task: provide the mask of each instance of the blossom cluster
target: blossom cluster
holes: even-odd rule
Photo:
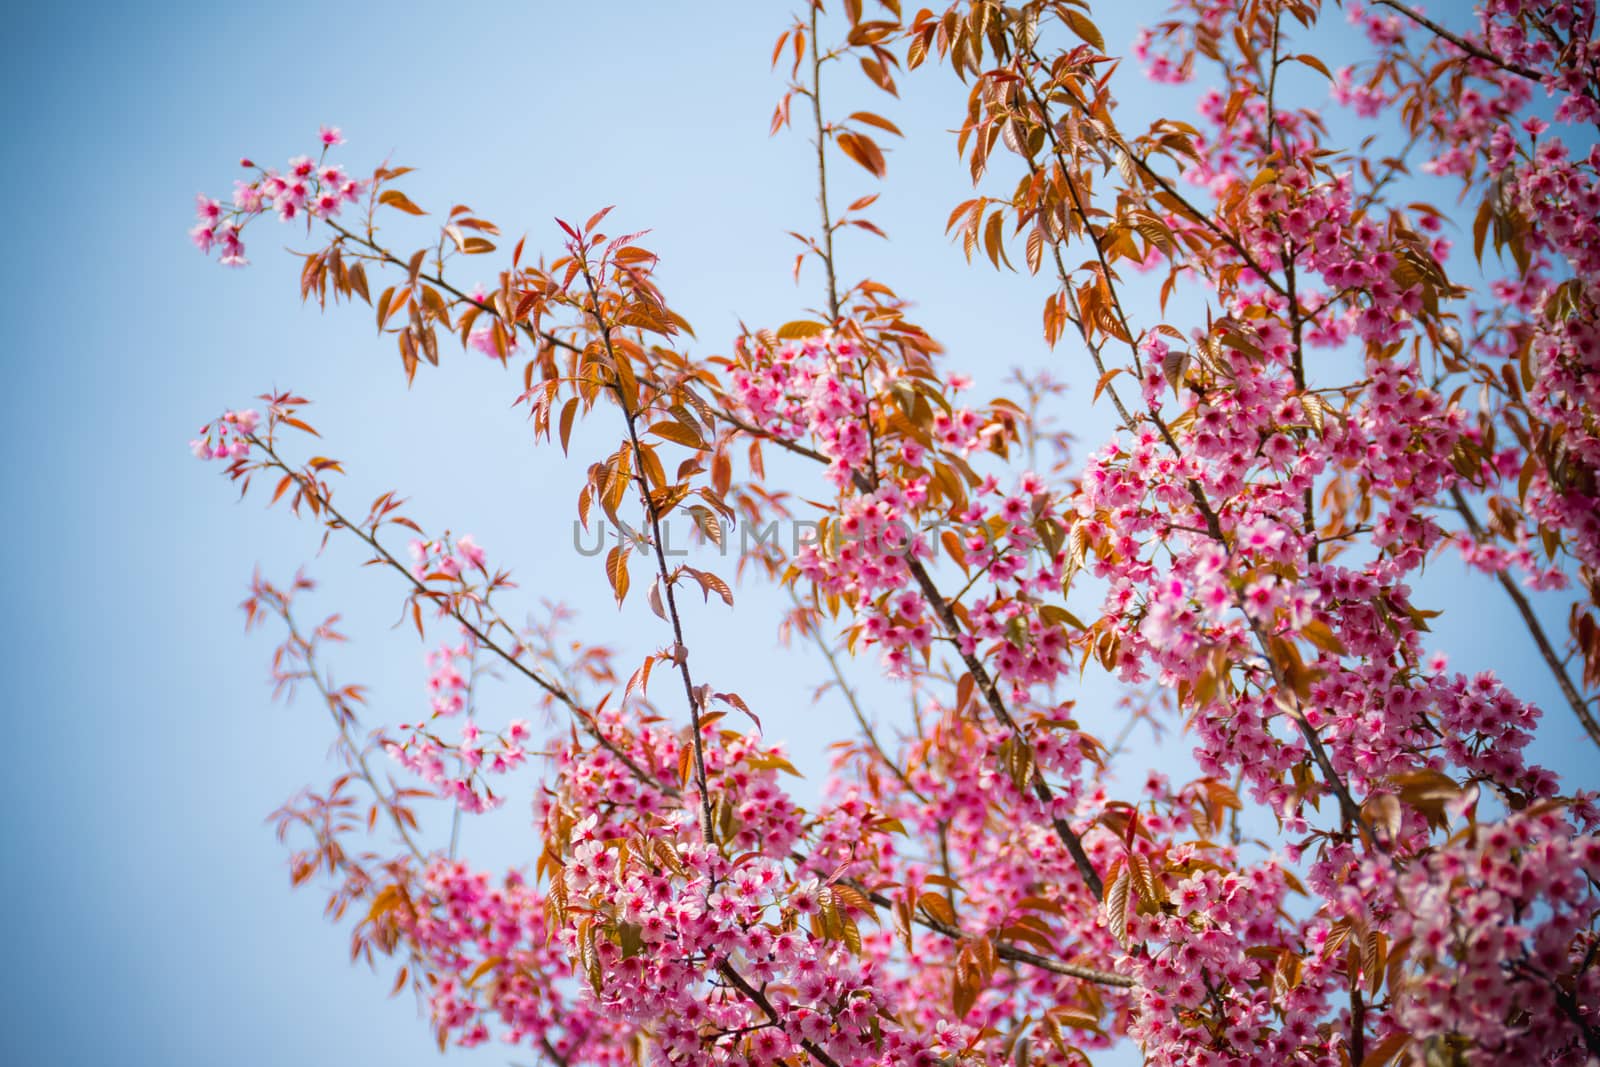
[[[497,808],[502,800],[488,785],[489,775],[504,775],[527,761],[526,744],[533,734],[526,720],[512,720],[503,731],[486,734],[471,712],[477,640],[465,631],[457,644],[446,643],[428,653],[426,659],[430,671],[427,683],[432,713],[426,722],[400,725],[406,738],[385,742],[385,749],[392,759],[433,786],[441,795],[452,799],[464,812],[479,813]],[[465,710],[469,717],[459,726],[459,740],[452,744],[435,733],[439,719],[458,716]]]
[[[1594,885],[1600,880],[1600,838],[1593,833],[1597,823],[1592,805],[1585,805],[1589,834],[1575,833],[1570,817],[1552,805],[1542,805],[1493,824],[1466,827],[1445,846],[1392,880],[1393,937],[1412,940],[1419,973],[1405,989],[1398,1018],[1417,1035],[1464,1038],[1486,1048],[1498,1048],[1507,1061],[1587,1063],[1570,1016],[1557,1000],[1565,994],[1576,1005],[1600,1005],[1600,972],[1583,964],[1584,947],[1590,933],[1581,917],[1593,904]],[[1575,1047],[1559,1059],[1540,1058],[1559,1041],[1533,1027],[1508,1034],[1505,1019],[1525,1015],[1540,1020]],[[1575,973],[1572,989],[1563,992],[1550,978]],[[1368,896],[1367,907],[1389,895],[1380,891]],[[1375,884],[1392,883],[1388,875],[1373,875]]]
[[[441,578],[455,580],[472,570],[486,573],[487,556],[471,535],[461,535],[455,538],[429,539],[414,538],[407,545],[412,560],[411,573],[419,582]]]
[[[873,839],[871,810],[851,800],[808,820],[775,781],[786,760],[756,737],[708,727],[703,739],[711,789],[717,794],[719,844],[703,840],[696,798],[669,785],[687,736],[629,711],[607,710],[596,715],[607,744],[557,746],[561,788],[544,806],[547,852],[557,866],[544,893],[512,875],[499,889],[463,863],[433,862],[424,880],[425,896],[393,919],[446,980],[436,983],[429,1001],[436,1027],[465,1046],[483,1042],[495,1023],[511,1043],[535,1042],[565,1059],[603,1065],[624,1062],[625,1034],[649,1028],[654,1061],[769,1067],[810,1047],[845,1065],[933,1064],[929,1043],[886,1022],[889,1001],[871,944],[887,949],[889,940],[860,934],[868,904],[842,881],[864,869],[862,845]],[[765,992],[761,1004],[730,993],[728,974]],[[618,743],[652,758],[648,766],[628,766],[614,757]],[[789,855],[809,828],[812,860],[792,868]],[[576,978],[570,987],[531,980],[554,971]],[[570,811],[593,812],[573,822]]]
[[[1534,361],[1533,384],[1525,396],[1531,413],[1548,427],[1552,440],[1559,440],[1552,455],[1533,472],[1524,500],[1531,519],[1569,537],[1572,554],[1591,567],[1600,566],[1600,430],[1593,417],[1600,404],[1600,267],[1600,144],[1574,159],[1559,138],[1550,137],[1530,149],[1517,146],[1503,126],[1491,136],[1490,164],[1503,185],[1507,199],[1528,223],[1526,238],[1533,254],[1559,262],[1567,270],[1565,281],[1554,270],[1533,270],[1518,284],[1506,283],[1504,295],[1529,312],[1533,334],[1528,356]],[[1509,344],[1503,351],[1507,360],[1520,358]]]
[[[514,871],[497,883],[468,864],[439,857],[431,861],[408,905],[388,911],[386,917],[437,977],[427,996],[429,1011],[443,1041],[452,1038],[463,1048],[487,1042],[494,1024],[508,1044],[533,1044],[566,1062],[618,1067],[633,1063],[626,1025],[606,1020],[587,1003],[544,978],[570,969],[565,952],[546,932],[547,896]]]
[[[272,212],[283,222],[305,216],[308,220],[336,218],[345,204],[358,202],[368,186],[367,181],[351,178],[340,165],[326,163],[327,150],[345,142],[338,128],[322,127],[319,136],[321,148],[317,159],[304,155],[291,158],[283,170],[260,167],[248,158],[240,159],[240,166],[257,174],[251,181],[237,180],[230,207],[201,193],[197,198],[197,220],[189,236],[203,254],[219,248],[221,264],[231,266],[246,265],[242,235],[245,226],[256,217]]]
[[[524,744],[530,736],[529,724],[521,720],[513,720],[504,731],[486,735],[475,720],[467,719],[459,727],[459,741],[453,744],[434,733],[430,724],[401,725],[409,734],[404,740],[386,742],[385,749],[392,759],[436,788],[439,794],[454,801],[461,810],[475,814],[494,810],[504,802],[488,785],[488,775],[506,773],[522,765],[528,756]]]
[[[730,394],[757,426],[781,439],[813,442],[831,462],[827,477],[841,488],[878,463],[868,425],[871,403],[886,385],[879,370],[873,369],[856,341],[826,331],[799,341],[778,342],[770,336],[736,339],[736,364],[729,376]],[[969,408],[955,408],[937,412],[930,427],[933,444],[962,457],[984,447],[998,430]],[[900,458],[912,465],[921,464],[926,446],[914,440],[900,444]]]
[[[198,437],[190,441],[190,449],[197,458],[204,460],[238,460],[247,455],[250,449],[249,435],[253,434],[259,422],[259,414],[253,410],[228,410],[218,419],[201,428]]]

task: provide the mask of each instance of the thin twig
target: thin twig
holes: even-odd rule
[[[464,717],[467,722],[473,722],[475,710],[475,695],[479,668],[476,643],[471,648],[467,689],[465,696]],[[452,814],[451,829],[447,856],[452,860],[456,857],[463,818],[463,810],[458,803]]]
[[[780,1023],[782,1018],[764,993],[753,985],[733,968],[728,962],[724,961],[717,966],[717,971],[759,1008],[775,1023]],[[839,1063],[811,1040],[802,1038],[800,1042],[801,1047],[814,1059],[825,1067],[840,1067]]]
[[[549,331],[536,331],[526,323],[508,320],[492,305],[463,292],[445,279],[442,274],[430,275],[419,273],[418,277],[449,293],[457,301],[468,304],[492,316],[512,330],[519,330],[534,343],[550,345],[576,354],[582,351],[580,347]],[[828,458],[813,449],[777,436],[747,421],[719,406],[708,404],[714,415],[745,433],[773,443],[784,450],[817,462],[826,463]],[[324,222],[335,232],[367,249],[383,261],[391,265],[409,269],[409,265],[393,252],[329,219]],[[641,376],[639,381],[666,392],[666,385],[649,377]]]
[[[471,620],[457,608],[444,603],[445,612],[471,633],[476,640],[571,711],[581,727],[599,744],[641,778],[647,777],[645,772],[631,757],[604,734],[593,720],[591,713],[560,685],[544,677],[494,640],[487,629]],[[404,577],[414,590],[436,604],[445,599],[421,581],[380,542],[373,533],[352,522],[336,509],[326,494],[316,492],[312,480],[289,467],[266,440],[252,434],[245,438],[271,459],[269,466],[293,477],[316,503],[333,518],[333,523],[326,523],[330,529],[346,529],[375,552],[377,559]],[[492,621],[513,634],[510,625],[496,616]]]
[[[355,768],[389,816],[407,849],[419,863],[425,866],[428,860],[411,836],[394,803],[379,785],[368,763],[364,748],[356,744],[349,732],[349,722],[337,712],[340,702],[329,689],[317,666],[314,645],[303,638],[298,630],[288,603],[285,599],[278,608],[277,613],[283,621],[291,638],[302,651],[306,675],[322,697],[339,732],[341,742],[353,761]]]
[[[1512,577],[1504,570],[1498,570],[1495,577],[1517,609],[1547,666],[1566,700],[1592,742],[1600,747],[1600,725],[1588,708],[1582,695],[1567,673],[1561,659],[1546,634],[1528,599]],[[1484,539],[1484,531],[1468,500],[1458,487],[1452,486],[1450,493],[1456,510],[1460,513],[1473,539],[1480,542]]]
[[[676,604],[673,578],[665,559],[659,509],[652,498],[636,424],[638,413],[631,409],[619,379],[609,384],[625,420],[640,500],[650,526],[658,577],[664,592],[665,604],[675,640],[672,658],[683,683],[691,723],[695,778],[700,795],[702,838],[708,846],[715,841],[712,810],[701,727],[701,708],[688,664],[688,652],[680,616]],[[591,300],[589,311],[598,326],[601,339],[615,375],[622,359],[615,351],[611,338],[612,326],[602,312],[598,290],[586,262],[580,259],[580,266]]]
[[[1373,0],[1376,4],[1392,9],[1473,57],[1488,62],[1501,69],[1539,83],[1544,82],[1544,76],[1533,69],[1502,59],[1483,47],[1451,31],[1412,8],[1395,0]]]
[[[823,244],[822,253],[825,266],[830,326],[838,326],[840,311],[833,254],[833,231],[827,197],[827,177],[825,155],[826,139],[820,100],[820,79],[822,60],[818,42],[818,10],[820,5],[814,0],[810,8],[812,85],[810,94],[816,130],[816,143],[818,182]]]
[[[1054,830],[1068,852],[1078,872],[1097,902],[1104,899],[1103,882],[1088,855],[1081,838],[1062,817],[1054,813],[1055,795],[1036,764],[1030,782],[1032,790],[1044,808]],[[1027,738],[1019,725],[1010,714],[993,680],[984,666],[973,653],[963,651],[958,648],[958,653],[996,719],[1019,740],[1025,742]],[[950,605],[942,596],[926,570],[918,560],[908,555],[906,559],[907,566],[947,632],[953,637],[959,635],[962,631]]]
[[[836,684],[843,695],[868,743],[881,762],[908,791],[926,804],[929,799],[913,785],[906,774],[880,743],[875,731],[867,719],[855,692],[845,677],[836,655],[814,620],[808,618],[803,623],[802,632],[810,637],[827,662]],[[795,592],[792,582],[784,586],[797,610],[808,610]]]

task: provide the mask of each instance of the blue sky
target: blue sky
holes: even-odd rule
[[[0,74],[7,141],[0,176],[15,235],[0,270],[14,300],[3,331],[7,394],[3,434],[11,602],[0,623],[12,664],[3,840],[9,937],[0,1060],[16,1064],[433,1063],[437,1057],[411,999],[384,1000],[387,982],[345,964],[345,931],[322,921],[320,896],[289,891],[284,857],[263,818],[298,786],[327,779],[328,724],[315,706],[270,704],[265,679],[271,637],[242,634],[238,604],[253,566],[282,579],[304,562],[326,588],[317,605],[345,612],[353,644],[336,662],[338,677],[375,686],[375,719],[399,722],[422,708],[422,650],[408,630],[391,631],[399,603],[394,585],[337,542],[318,559],[312,527],[235,494],[184,447],[202,421],[271,387],[309,395],[329,453],[346,461],[349,500],[398,488],[426,526],[468,531],[517,572],[529,610],[544,596],[584,606],[584,635],[642,652],[662,642],[648,614],[614,612],[599,563],[573,555],[568,523],[583,468],[534,445],[509,377],[478,355],[453,353],[409,390],[365,309],[318,311],[297,302],[292,230],[261,222],[249,234],[254,267],[229,273],[197,254],[185,239],[195,192],[227,193],[241,153],[275,163],[309,149],[319,123],[340,124],[351,142],[340,155],[357,172],[387,158],[421,168],[404,187],[425,208],[463,201],[537,247],[555,247],[551,216],[580,217],[614,203],[616,231],[651,227],[669,299],[695,324],[704,354],[725,350],[737,323],[780,324],[820,301],[815,277],[791,283],[792,230],[814,219],[812,161],[798,136],[765,136],[780,83],[766,63],[788,3],[489,4],[431,5],[86,6],[13,12]],[[839,249],[843,274],[878,276],[921,303],[921,319],[991,395],[1011,365],[1052,366],[1079,385],[1065,415],[1089,446],[1107,430],[1107,411],[1088,409],[1084,369],[1038,339],[1042,282],[967,267],[941,234],[948,208],[970,193],[947,131],[962,114],[965,89],[945,75],[902,78],[907,103],[880,106],[912,136],[890,153],[890,182],[878,216],[894,243],[848,238]],[[739,690],[809,769],[845,724],[843,709],[809,700],[825,669],[815,656],[778,649],[769,623],[781,595],[749,589],[736,610],[695,608],[687,621],[718,688]],[[1437,630],[1459,665],[1494,666],[1535,698],[1551,694],[1521,632],[1468,623],[1503,607],[1489,579],[1435,569],[1421,585],[1433,604],[1459,609]],[[509,810],[466,830],[467,853],[501,866],[532,859],[524,777]],[[1538,749],[1569,775],[1585,769],[1575,730],[1558,710]],[[1113,48],[1165,5],[1132,4],[1101,17]],[[526,693],[492,689],[484,715],[502,720],[527,713]],[[841,164],[835,203],[874,189],[864,173]],[[1130,109],[1151,114],[1176,100],[1128,82]],[[1110,722],[1104,685],[1082,693],[1088,717]],[[528,1059],[497,1047],[451,1060],[486,1064]],[[836,112],[871,102],[852,87]]]

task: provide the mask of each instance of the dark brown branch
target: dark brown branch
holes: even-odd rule
[[[598,326],[602,343],[611,362],[612,373],[619,376],[610,386],[624,416],[640,500],[650,526],[658,577],[663,589],[666,607],[675,640],[672,657],[684,687],[691,723],[695,778],[700,797],[702,838],[708,844],[714,843],[714,828],[701,725],[700,704],[688,665],[688,651],[675,598],[674,582],[665,559],[659,509],[652,499],[636,425],[638,413],[632,410],[620,381],[620,360],[611,341],[611,325],[602,312],[598,290],[586,262],[579,261],[591,301],[590,312]]]
[[[1544,82],[1544,75],[1530,68],[1502,59],[1486,49],[1456,34],[1412,8],[1395,0],[1373,0],[1376,4],[1392,9],[1473,57],[1488,62],[1501,69],[1539,83]]]
[[[561,348],[574,353],[582,352],[578,346],[548,331],[535,331],[528,324],[509,321],[494,307],[463,292],[439,275],[418,274],[418,278],[438,287],[460,302],[468,304],[498,319],[510,329],[519,330],[532,342]],[[803,445],[776,436],[744,420],[720,407],[712,406],[713,413],[724,421],[750,435],[773,443],[784,450],[814,461],[826,463],[827,459],[820,453]],[[369,239],[361,236],[330,220],[324,220],[329,227],[344,237],[366,248],[386,263],[408,269],[408,264],[392,252]],[[640,381],[665,392],[664,383],[642,376]]]
[[[1055,794],[1036,765],[1029,785],[1049,815],[1052,827],[1070,855],[1077,870],[1097,902],[1104,899],[1103,883],[1087,854],[1080,837],[1063,818],[1053,813]],[[995,718],[1020,741],[1025,741],[1025,736],[1020,726],[1010,714],[991,677],[982,663],[972,653],[961,651],[959,655],[978,687]],[[926,570],[919,561],[908,555],[906,559],[907,566],[947,632],[954,638],[962,632],[950,604],[942,596]]]
[[[1561,659],[1547,636],[1528,599],[1512,577],[1505,570],[1496,572],[1497,580],[1517,609],[1534,642],[1567,702],[1592,742],[1600,747],[1600,724],[1588,708],[1582,695],[1567,673]],[[1475,541],[1484,540],[1484,532],[1467,499],[1457,486],[1450,489],[1453,502]]]
[[[568,1067],[568,1061],[565,1057],[561,1056],[550,1042],[547,1037],[541,1036],[539,1040],[541,1048],[544,1052],[557,1067]]]
[[[757,1005],[773,1023],[781,1023],[781,1017],[763,992],[752,984],[732,967],[728,962],[724,961],[717,966],[718,972],[753,1003]],[[825,1067],[841,1067],[835,1059],[809,1039],[801,1039],[800,1045],[812,1058]]]

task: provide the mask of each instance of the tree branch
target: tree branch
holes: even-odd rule
[[[1564,697],[1591,741],[1600,747],[1600,724],[1589,710],[1581,693],[1568,675],[1560,658],[1545,632],[1527,597],[1511,576],[1503,570],[1496,571],[1496,579],[1513,603]],[[1475,541],[1483,541],[1484,532],[1469,502],[1458,487],[1452,486],[1450,493],[1454,504]]]
[[[833,228],[827,200],[827,176],[825,156],[826,139],[820,101],[820,76],[822,60],[818,42],[818,0],[811,0],[810,14],[812,86],[810,94],[816,131],[816,145],[819,199],[822,228],[822,255],[825,267],[830,326],[837,326],[841,318],[833,253]]]
[[[346,529],[373,550],[377,560],[403,576],[415,591],[436,604],[443,603],[445,612],[467,630],[482,645],[571,711],[581,727],[599,744],[641,778],[651,778],[629,755],[603,734],[588,711],[571,694],[521,661],[519,657],[496,642],[490,634],[495,624],[512,634],[514,630],[503,620],[493,616],[487,628],[475,622],[414,576],[373,534],[351,521],[338,511],[326,494],[317,492],[313,481],[288,466],[265,439],[252,434],[245,438],[271,460],[268,466],[292,477],[332,518],[329,529]]]
[[[290,637],[302,651],[306,675],[323,699],[338,730],[341,742],[353,761],[355,768],[389,816],[406,847],[419,864],[426,866],[427,858],[411,836],[394,803],[378,784],[367,760],[365,750],[356,744],[349,732],[349,723],[336,710],[340,702],[330,691],[326,682],[317,668],[314,646],[300,635],[286,598],[277,607],[277,613],[286,627]]]
[[[651,528],[651,542],[674,636],[673,660],[683,683],[691,722],[695,777],[700,796],[702,838],[708,845],[714,842],[714,828],[701,729],[700,704],[688,665],[688,651],[675,598],[674,584],[665,560],[659,511],[651,495],[636,427],[637,413],[631,409],[619,380],[608,384],[624,416],[640,500]],[[582,272],[591,300],[589,311],[595,320],[614,375],[618,375],[620,362],[611,340],[611,325],[602,312],[597,288],[586,261],[580,258]]]
[[[1502,59],[1483,47],[1449,30],[1416,10],[1397,0],[1372,0],[1375,4],[1390,8],[1471,56],[1490,63],[1498,68],[1538,83],[1544,82],[1544,75],[1530,68]]]

